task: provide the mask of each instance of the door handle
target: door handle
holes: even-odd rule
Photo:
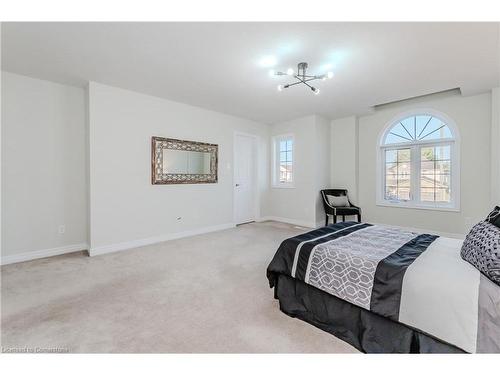
[[[237,187],[239,187],[241,185],[237,183],[237,184],[234,185]]]

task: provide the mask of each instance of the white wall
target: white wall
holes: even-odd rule
[[[4,72],[2,74],[2,263],[30,258],[27,254],[43,251],[41,255],[48,255],[73,250],[84,249],[87,237],[86,214],[85,160],[84,123],[85,102],[83,89],[53,83]],[[65,234],[59,234],[58,230],[59,225],[65,225]]]
[[[491,206],[496,205],[500,206],[500,87],[492,89],[492,106],[491,137]]]
[[[95,83],[89,83],[89,144],[90,166],[90,212],[91,250],[93,254],[125,248],[174,237],[180,234],[233,226],[233,137],[236,130],[259,136],[259,153],[260,195],[264,195],[268,185],[268,127],[262,124],[187,105]],[[160,136],[219,144],[219,181],[215,184],[172,185],[152,185],[150,176],[151,136]]]
[[[316,115],[312,115],[290,121],[271,125],[271,136],[287,134],[293,134],[295,142],[294,149],[294,177],[293,188],[280,188],[272,187],[268,196],[268,206],[266,214],[272,218],[310,227],[315,227],[324,220],[323,209],[319,204],[319,190],[328,186],[329,177],[329,133],[328,120]]]
[[[329,187],[349,188],[351,199],[361,205],[365,220],[450,233],[464,233],[470,225],[484,217],[493,203],[500,204],[500,88],[494,89],[492,93],[468,97],[454,96],[434,96],[386,106],[367,116],[346,118],[333,121],[314,115],[270,126],[195,107],[91,82],[87,91],[81,89],[2,72],[2,263],[82,249],[89,243],[94,253],[106,252],[233,225],[233,131],[247,132],[258,136],[260,216],[279,219],[310,227],[323,224],[324,216],[318,190]],[[376,144],[379,133],[389,120],[399,113],[421,107],[432,108],[445,113],[456,121],[461,137],[462,180],[461,212],[448,212],[382,207],[375,205]],[[219,143],[219,180],[218,184],[152,186],[150,182],[150,138],[154,135]],[[270,136],[288,133],[295,134],[295,185],[293,189],[270,188]],[[66,233],[58,234],[58,226],[66,225]]]
[[[3,193],[2,195],[3,187],[3,164],[2,166],[3,160],[3,129],[2,131],[3,125],[3,116],[2,112],[3,110],[3,106],[1,100],[2,93],[0,92],[0,164],[2,167],[2,171],[0,171],[0,264],[2,263],[1,254],[4,252],[2,251],[3,245],[3,214],[1,214],[3,211],[2,203],[3,197],[2,199]],[[0,69],[0,91],[3,83],[3,73]],[[0,67],[1,69],[2,53],[0,47]],[[1,40],[1,31],[2,27],[0,25],[0,42]]]
[[[352,116],[331,121],[331,148],[330,146],[331,159],[330,180],[331,188],[348,189],[349,198],[354,204],[358,203],[358,121],[356,116]]]
[[[437,231],[446,233],[463,234],[474,224],[485,217],[490,210],[490,158],[491,94],[487,93],[480,95],[465,97],[459,95],[430,97],[400,103],[381,108],[370,115],[359,117],[359,203],[362,208],[365,221],[383,223]],[[460,212],[453,212],[376,206],[376,161],[378,136],[387,123],[400,113],[417,108],[431,108],[444,113],[453,119],[458,127],[461,139],[461,207]]]
[[[293,188],[283,188],[271,187],[268,196],[268,206],[265,212],[265,216],[270,216],[274,218],[283,218],[291,221],[295,221],[298,225],[311,226],[315,226],[315,206],[312,199],[312,183],[315,177],[314,169],[310,167],[314,164],[315,157],[311,151],[311,146],[315,141],[315,116],[305,117],[286,122],[275,124],[271,126],[270,133],[271,137],[284,134],[294,134],[293,177]],[[273,149],[271,143],[269,149]],[[272,154],[270,158],[272,163]]]
[[[316,159],[313,165],[315,169],[316,176],[314,182],[315,186],[314,187],[313,195],[316,201],[316,219],[315,217],[316,226],[324,226],[325,217],[322,199],[319,191],[330,187],[330,120],[320,116],[315,116],[316,126],[316,140],[314,149]]]

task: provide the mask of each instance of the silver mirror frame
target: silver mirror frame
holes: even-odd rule
[[[151,174],[151,181],[153,185],[176,184],[189,184],[212,183],[217,183],[218,179],[218,145],[206,143],[183,140],[153,136],[151,139],[151,165],[152,169]],[[163,149],[181,150],[186,151],[206,152],[210,153],[210,174],[178,174],[164,173],[163,164]]]

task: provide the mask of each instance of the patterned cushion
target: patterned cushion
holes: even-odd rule
[[[488,222],[500,228],[500,207],[498,206],[497,205],[491,213],[490,213],[486,219]]]
[[[461,251],[461,257],[475,267],[482,273],[495,283],[500,285],[500,229],[486,220],[475,225],[468,234],[465,239]]]
[[[327,198],[330,205],[334,207],[348,207],[349,205],[348,199],[347,196],[343,195],[344,196],[337,196],[327,195]]]

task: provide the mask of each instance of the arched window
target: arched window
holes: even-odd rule
[[[419,111],[405,114],[390,122],[382,134],[379,141],[379,165],[378,204],[384,205],[419,208],[426,208],[459,210],[459,141],[456,127],[452,121],[443,114],[439,114],[433,111]]]

